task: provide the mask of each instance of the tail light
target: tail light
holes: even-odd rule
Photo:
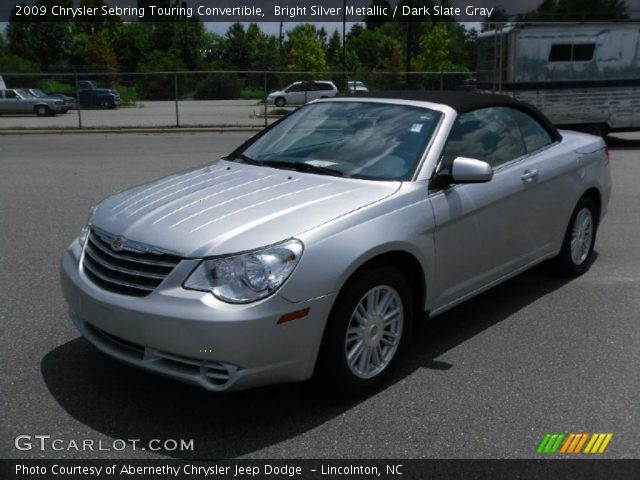
[[[609,163],[611,158],[610,153],[608,149],[609,148],[605,148],[605,152],[607,163]]]

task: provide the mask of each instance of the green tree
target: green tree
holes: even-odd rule
[[[262,31],[257,24],[253,23],[248,26],[246,33],[246,45],[248,52],[249,70],[272,70],[280,67],[279,43],[276,36],[267,34]]]
[[[143,98],[151,100],[169,100],[175,98],[175,92],[174,79],[173,75],[162,74],[142,75],[139,81],[139,92]],[[154,50],[146,57],[145,61],[140,63],[138,67],[138,72],[144,73],[151,72],[171,72],[184,70],[186,67],[175,51],[162,51]]]
[[[211,65],[215,65],[222,64],[224,61],[226,53],[226,42],[225,37],[212,32],[207,32],[205,35],[203,51],[205,61]]]
[[[135,72],[140,64],[145,58],[148,52],[152,50],[151,37],[151,28],[149,24],[144,22],[132,22],[128,23],[121,23],[114,33],[112,43],[113,51],[117,53],[118,62],[122,71],[129,72]]]
[[[318,39],[317,32],[314,26],[310,24],[303,24],[296,27],[287,33],[289,47],[287,55],[287,61],[289,69],[293,71],[316,72],[322,72],[327,71],[326,55],[323,46]]]
[[[250,52],[247,43],[246,33],[243,23],[236,22],[229,27],[226,33],[226,43],[224,56],[224,60],[231,66],[240,70],[247,70],[250,65]]]
[[[98,14],[80,17],[76,17],[73,22],[74,32],[90,34],[98,34],[107,29],[112,35],[122,22],[119,16],[113,15],[106,16],[102,14],[102,7],[108,5],[107,0],[83,0],[80,4],[81,7],[85,7],[88,9],[97,9]]]
[[[458,71],[466,71],[464,66],[455,64],[451,59],[451,40],[445,23],[434,23],[420,38],[419,44],[420,52],[416,60],[416,66],[418,70],[423,71],[435,72]]]
[[[71,6],[71,0],[38,0],[34,6],[46,6],[49,13],[45,16],[36,18],[32,17],[16,16],[16,9],[12,13],[6,31],[7,38],[9,45],[9,52],[26,60],[36,63],[44,71],[62,70],[67,68],[66,63],[66,51],[72,35],[69,21],[65,19],[52,16],[51,12],[53,5]]]
[[[195,18],[181,20],[173,23],[174,29],[172,47],[175,50],[182,61],[188,69],[196,69],[201,67],[204,56],[202,52],[203,48],[206,44],[206,38],[204,25],[199,18]]]
[[[3,54],[8,53],[8,44],[6,40],[5,36],[1,31],[0,33],[0,54]]]
[[[28,60],[26,60],[19,56],[6,52],[0,53],[0,63],[3,73],[36,73],[40,72],[38,63]]]

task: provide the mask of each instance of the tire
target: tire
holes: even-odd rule
[[[563,241],[562,247],[560,253],[554,260],[554,264],[557,272],[563,276],[570,277],[575,277],[584,273],[589,269],[593,259],[593,252],[595,244],[598,222],[598,211],[591,197],[583,196],[578,203],[571,216]]]
[[[52,111],[51,110],[48,106],[44,105],[37,105],[34,110],[35,114],[39,117],[51,116],[52,115]]]
[[[275,103],[276,106],[280,108],[284,107],[286,104],[287,103],[285,98],[281,97],[277,97],[274,103]]]
[[[412,330],[413,316],[413,301],[411,288],[402,274],[394,268],[386,266],[374,266],[363,271],[347,283],[338,297],[329,317],[325,330],[317,364],[318,377],[330,388],[345,394],[360,396],[374,391],[382,386],[390,376]],[[383,316],[377,309],[382,306],[382,314],[392,315],[392,311],[400,311],[389,319],[389,324],[385,325]],[[350,354],[353,355],[351,363],[348,358]]]
[[[98,106],[102,109],[113,109],[114,107],[114,102],[111,100],[106,98],[99,100]]]

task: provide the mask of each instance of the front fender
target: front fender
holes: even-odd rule
[[[306,246],[299,265],[281,290],[280,295],[293,302],[298,302],[324,295],[337,293],[356,270],[374,258],[386,253],[399,251],[408,253],[418,261],[425,275],[425,285],[429,285],[433,277],[434,235],[434,219],[425,182],[404,183],[399,192],[383,201],[351,213],[298,236]],[[425,309],[428,304],[428,295],[425,295]]]

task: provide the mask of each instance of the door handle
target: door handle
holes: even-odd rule
[[[525,170],[521,177],[520,177],[522,181],[527,182],[531,182],[535,178],[538,176],[538,170]]]

